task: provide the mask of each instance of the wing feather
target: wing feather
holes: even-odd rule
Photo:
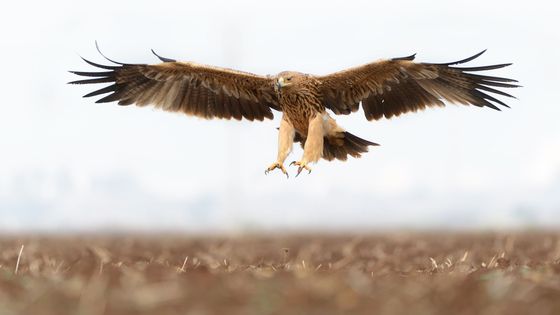
[[[509,94],[497,89],[519,87],[516,80],[505,78],[471,73],[499,69],[511,65],[510,63],[473,67],[456,67],[456,66],[473,60],[481,55],[484,51],[473,56],[454,62],[437,64],[433,63],[413,63],[414,56],[384,60],[353,68],[317,78],[321,83],[321,90],[324,105],[336,114],[348,114],[357,110],[361,102],[367,120],[395,117],[407,112],[414,112],[429,107],[444,106],[444,101],[467,105],[484,106],[499,110],[498,105],[508,107],[506,103],[490,94],[514,98]]]
[[[217,95],[216,93],[216,98],[215,102],[216,112],[217,118],[224,119],[228,118],[227,119],[231,118],[231,115],[230,115],[227,107],[226,106],[225,107],[223,94],[219,93]]]
[[[227,98],[227,102],[228,102],[230,107],[229,107],[232,111],[232,116],[237,120],[241,120],[242,118],[242,116],[240,108],[240,99],[238,98]]]
[[[89,84],[112,83],[108,86],[96,90],[83,96],[90,97],[107,94],[96,102],[101,103],[117,101],[119,105],[132,105],[143,106],[152,105],[165,111],[178,112],[209,119],[214,118],[259,120],[272,119],[273,115],[271,109],[280,110],[277,97],[273,87],[275,81],[271,78],[229,69],[202,65],[190,62],[178,62],[174,60],[156,55],[163,63],[153,65],[117,63],[117,67],[98,64],[82,58],[87,63],[95,67],[110,71],[91,72],[71,71],[71,73],[87,78],[70,82],[70,84]]]

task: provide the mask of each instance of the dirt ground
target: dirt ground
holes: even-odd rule
[[[209,237],[145,235],[95,236],[0,236],[0,315],[11,314],[163,314],[207,315],[214,314],[250,315],[295,314],[325,315],[334,314],[560,314],[560,232],[488,233],[394,233],[373,235],[289,235]]]

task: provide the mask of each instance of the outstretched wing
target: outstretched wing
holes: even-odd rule
[[[519,86],[511,83],[515,80],[472,73],[487,70],[491,70],[505,67],[512,64],[504,64],[476,67],[454,67],[458,65],[473,60],[486,51],[482,51],[474,56],[455,62],[441,64],[429,63],[414,63],[414,55],[406,57],[380,61],[320,77],[324,105],[337,114],[347,114],[357,111],[361,102],[367,120],[386,118],[390,118],[407,112],[416,111],[435,106],[444,106],[443,101],[482,107],[486,106],[498,110],[496,104],[508,107],[505,103],[493,97],[491,93],[509,97],[513,96],[495,88],[511,88]]]
[[[108,71],[92,72],[71,71],[72,73],[91,78],[68,82],[72,84],[81,84],[112,83],[112,84],[83,96],[87,97],[108,94],[95,102],[100,103],[118,101],[118,105],[126,105],[135,104],[139,106],[152,105],[167,111],[184,113],[205,118],[242,119],[254,120],[273,119],[272,109],[280,110],[274,90],[274,79],[249,73],[188,62],[178,62],[174,60],[161,57],[157,55],[163,63],[153,65],[139,64],[127,64],[110,61],[117,64],[116,66],[101,65],[84,59],[88,64]]]

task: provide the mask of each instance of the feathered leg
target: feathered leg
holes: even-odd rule
[[[265,174],[267,174],[274,169],[279,168],[288,178],[288,174],[286,170],[283,165],[284,161],[292,150],[295,133],[295,130],[293,126],[289,121],[285,115],[284,115],[281,121],[279,130],[278,143],[278,150],[277,161],[271,165],[265,170]]]
[[[304,154],[302,160],[297,162],[295,161],[289,165],[298,165],[298,171],[296,176],[300,174],[303,169],[307,169],[310,174],[311,168],[306,165],[312,162],[317,162],[321,158],[323,150],[324,138],[324,122],[322,114],[317,114],[310,120],[309,125],[307,137],[304,147]]]

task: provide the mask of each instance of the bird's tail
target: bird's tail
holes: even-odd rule
[[[335,159],[346,161],[349,155],[355,158],[361,157],[361,154],[368,152],[368,146],[378,146],[379,144],[363,139],[345,131],[343,131],[331,136],[326,136],[324,139],[323,151],[322,158],[331,161]],[[295,141],[301,143],[303,149],[305,142],[305,138],[303,138],[296,133]]]
[[[343,130],[337,137],[326,137],[324,142],[323,151],[323,158],[329,161],[336,159],[344,161],[347,160],[347,156],[349,155],[355,158],[361,157],[361,154],[368,152],[368,146],[378,146],[379,144],[363,139]]]

